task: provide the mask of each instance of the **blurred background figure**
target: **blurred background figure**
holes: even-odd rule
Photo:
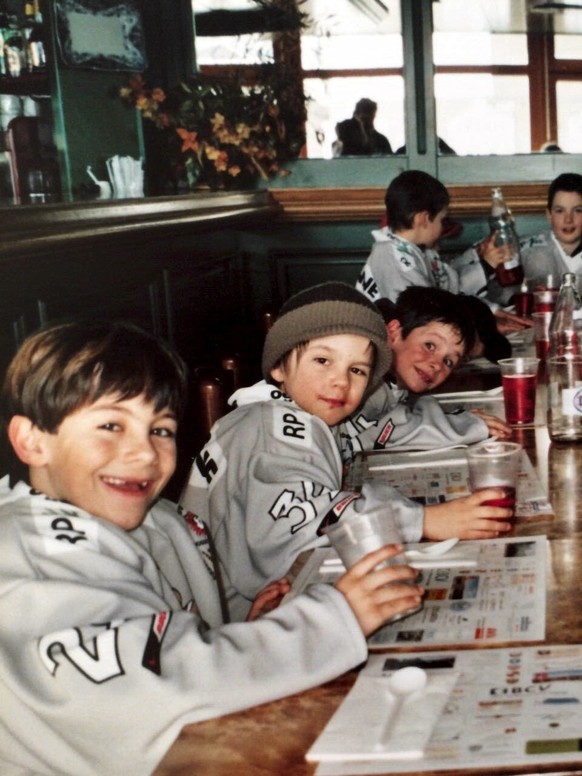
[[[341,121],[336,126],[337,140],[333,143],[334,156],[373,155],[388,155],[392,153],[392,149],[389,140],[374,128],[374,122],[377,110],[377,103],[368,98],[362,98],[356,104],[352,118]]]
[[[558,153],[563,152],[560,146],[554,141],[548,141],[541,146],[540,149],[541,152],[550,153]]]

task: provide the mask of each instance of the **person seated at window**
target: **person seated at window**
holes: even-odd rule
[[[540,147],[540,151],[546,153],[561,153],[563,152],[560,146],[554,141],[547,141]]]
[[[441,155],[456,155],[455,151],[446,141],[439,137],[437,137],[438,145],[438,153]],[[395,151],[395,154],[406,154],[407,150],[406,147],[406,143]]]
[[[335,156],[370,155],[388,155],[393,153],[389,140],[374,128],[374,122],[377,111],[377,103],[368,98],[362,98],[357,102],[352,118],[339,122],[336,127],[337,140],[334,145]]]

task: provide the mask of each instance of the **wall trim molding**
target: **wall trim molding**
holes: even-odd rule
[[[281,219],[288,221],[363,221],[379,219],[384,211],[384,200],[385,188],[377,187],[367,187],[341,188],[303,188],[269,189],[270,196],[279,209]],[[459,217],[481,216],[489,211],[491,200],[491,189],[495,184],[453,184],[447,186],[451,196],[450,214]],[[514,214],[540,215],[545,209],[548,185],[547,181],[538,183],[520,183],[504,184],[502,188],[506,201]]]

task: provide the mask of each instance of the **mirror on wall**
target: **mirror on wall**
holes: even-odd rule
[[[568,7],[568,3],[543,0],[437,0],[432,3],[433,28],[432,55],[439,154],[478,155],[550,152],[582,153],[582,8]],[[245,67],[288,55],[291,61],[300,61],[300,73],[307,102],[307,139],[304,156],[315,159],[330,159],[344,155],[405,153],[405,103],[403,34],[399,0],[193,0],[196,28],[196,59],[199,70]],[[270,9],[294,3],[304,17],[299,35],[286,41],[293,50],[286,53],[277,30],[261,31],[261,23]],[[209,32],[203,20],[220,9],[234,22]],[[247,13],[247,28],[233,21]]]

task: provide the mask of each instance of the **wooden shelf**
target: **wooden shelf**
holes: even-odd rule
[[[33,95],[50,97],[50,90],[48,73],[41,72],[37,73],[25,73],[18,77],[14,77],[0,76],[0,94],[9,94],[22,96]]]
[[[342,188],[307,188],[269,189],[270,196],[280,209],[282,219],[289,221],[362,221],[379,219],[385,209],[384,201],[385,187],[346,187]],[[491,184],[463,185],[454,184],[447,186],[451,197],[450,214],[454,217],[481,216],[490,210]],[[545,209],[548,183],[525,183],[504,184],[503,189],[506,200],[511,202],[513,214],[539,214]]]

